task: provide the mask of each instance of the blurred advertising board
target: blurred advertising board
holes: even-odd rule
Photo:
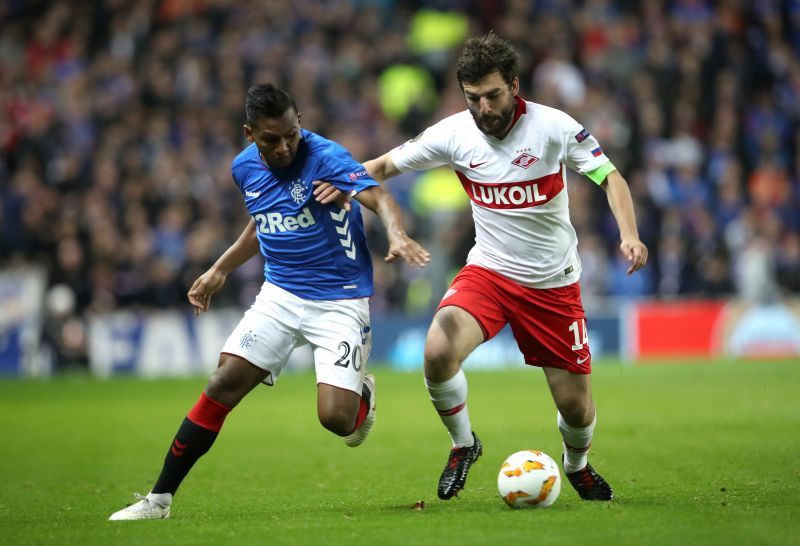
[[[601,364],[601,358],[623,356],[629,361],[652,359],[668,362],[683,357],[712,358],[726,356],[739,358],[800,357],[800,302],[785,302],[768,305],[749,305],[741,303],[716,301],[632,302],[589,315],[588,323],[591,349],[596,363]],[[241,310],[214,310],[197,317],[188,312],[170,311],[145,313],[119,312],[91,318],[89,322],[89,349],[91,370],[99,376],[128,373],[149,377],[164,376],[208,375],[216,368],[220,349],[242,315]],[[370,361],[373,365],[384,364],[403,370],[419,370],[422,366],[425,337],[431,317],[373,313],[372,321],[373,343]],[[465,362],[465,369],[493,369],[522,366],[523,360],[509,328],[505,328],[494,338],[478,347]],[[312,368],[312,356],[309,346],[297,348],[290,360],[289,369]],[[5,349],[7,355],[12,353],[14,364],[2,364],[4,371],[21,369],[21,352]],[[6,336],[6,343],[19,339],[20,319]],[[23,305],[15,299],[17,308]]]
[[[626,322],[630,325],[625,341],[626,357],[632,360],[654,358],[689,357],[712,358],[726,356],[738,358],[785,358],[800,357],[800,300],[787,300],[765,304],[756,304],[732,301],[684,301],[639,303],[628,307]]]
[[[723,319],[722,332],[726,354],[734,357],[755,358],[783,358],[800,357],[800,299],[757,306],[740,303],[732,303],[727,306]]]
[[[32,375],[36,373],[38,350],[41,332],[43,302],[45,286],[45,273],[38,269],[26,268],[24,269],[0,271],[0,375]]]
[[[100,376],[109,376],[113,374],[134,374],[146,377],[208,375],[215,369],[221,347],[241,317],[241,310],[215,310],[197,317],[190,313],[173,311],[145,313],[118,312],[91,318],[89,322],[89,344],[90,366],[93,373]],[[425,336],[430,322],[430,316],[414,317],[374,314],[372,321],[373,342],[370,360],[372,364],[387,364],[397,369],[418,370],[422,367]],[[474,351],[465,364],[466,369],[492,369],[519,366],[524,362],[511,333],[507,327],[494,338]],[[619,318],[615,316],[599,316],[589,321],[591,351],[595,358],[607,353],[618,354],[620,346],[619,335],[620,327]],[[311,368],[312,355],[308,345],[297,349],[290,359],[289,368]]]
[[[169,311],[144,313],[118,312],[91,318],[89,322],[89,360],[92,373],[101,376],[109,376],[113,374],[133,374],[145,377],[210,375],[217,366],[220,350],[228,336],[242,317],[242,310],[214,310],[196,317],[191,312]],[[310,349],[306,346],[295,352],[290,362],[290,367],[302,367],[310,362]]]

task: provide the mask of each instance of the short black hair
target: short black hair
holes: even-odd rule
[[[508,85],[512,84],[517,75],[519,55],[511,44],[497,35],[493,30],[487,34],[469,38],[466,42],[457,63],[456,73],[459,86],[463,88],[463,83],[474,84],[493,72],[498,71]]]
[[[278,118],[282,116],[291,108],[298,114],[298,110],[294,100],[289,93],[271,84],[252,85],[248,90],[246,95],[245,106],[247,122],[251,127],[256,123],[258,119],[263,117],[270,118]]]

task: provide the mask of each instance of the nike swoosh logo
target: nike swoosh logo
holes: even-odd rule
[[[576,362],[577,362],[578,365],[580,365],[586,361],[587,359],[588,361],[589,356],[582,358],[578,358]]]
[[[488,162],[489,161],[482,161],[484,162],[476,163],[470,162],[469,167],[474,169]]]

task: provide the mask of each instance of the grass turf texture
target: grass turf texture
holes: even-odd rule
[[[419,374],[398,373],[374,366],[379,388],[377,425],[366,444],[354,450],[320,427],[316,419],[314,377],[307,373],[286,375],[275,388],[258,387],[229,417],[215,446],[196,466],[177,495],[171,520],[109,523],[106,517],[151,487],[176,428],[204,385],[204,379],[149,381],[127,378],[104,381],[76,377],[44,381],[0,381],[0,544],[282,544],[481,545],[504,544],[800,544],[800,441],[799,362],[678,364],[630,368],[611,363],[596,363],[593,379],[599,426],[589,460],[616,489],[613,503],[584,503],[565,481],[560,498],[548,510],[509,510],[497,495],[495,481],[500,464],[509,453],[526,448],[540,448],[559,460],[561,448],[552,403],[540,369],[470,373],[470,417],[485,446],[484,457],[474,466],[462,496],[447,502],[436,499],[435,486],[449,447],[448,438],[428,400]],[[418,500],[426,501],[425,511],[410,508]]]

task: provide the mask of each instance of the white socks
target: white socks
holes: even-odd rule
[[[431,382],[425,379],[425,383],[431,400],[443,423],[449,431],[454,447],[472,446],[474,442],[470,421],[466,405],[467,393],[467,382],[464,372],[459,369],[455,376],[444,382],[440,383]]]
[[[570,473],[578,471],[585,467],[588,461],[588,453],[591,443],[596,422],[596,415],[591,424],[585,427],[571,427],[563,418],[559,411],[557,417],[558,427],[563,439],[565,457],[564,462],[564,469],[565,473]]]
[[[173,495],[169,493],[163,493],[157,494],[149,492],[146,497],[150,502],[155,504],[164,508],[171,506],[172,499]]]

